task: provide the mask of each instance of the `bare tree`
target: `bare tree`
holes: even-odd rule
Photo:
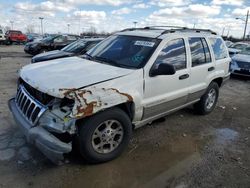
[[[34,25],[27,25],[26,30],[27,33],[34,33]]]

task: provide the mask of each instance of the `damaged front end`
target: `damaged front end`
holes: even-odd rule
[[[71,152],[72,148],[72,139],[75,133],[75,123],[76,119],[70,117],[71,112],[75,101],[67,98],[61,99],[50,96],[35,89],[24,82],[19,84],[17,94],[15,98],[9,100],[9,106],[16,121],[21,127],[26,136],[28,142],[33,144],[37,146],[43,154],[44,154],[53,162],[57,164],[61,163],[64,159],[64,154]]]
[[[121,92],[113,88],[108,88],[110,89],[92,87],[80,89],[60,89],[56,92],[62,97],[60,98],[54,97],[42,92],[37,88],[32,87],[24,81],[20,79],[16,97],[9,101],[9,106],[17,123],[21,126],[29,142],[35,145],[53,162],[57,164],[64,160],[64,154],[71,152],[72,148],[72,140],[76,133],[76,120],[90,116],[102,110],[124,103],[133,101],[133,99],[130,95]]]

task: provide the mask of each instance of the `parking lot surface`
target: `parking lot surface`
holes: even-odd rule
[[[25,138],[14,121],[7,105],[8,99],[14,96],[16,91],[16,82],[18,75],[17,71],[24,65],[29,64],[31,57],[23,52],[23,46],[19,45],[0,46],[0,187],[84,187],[93,188],[100,187],[104,188],[108,187],[176,187],[180,188],[191,187],[250,187],[250,79],[238,78],[231,79],[221,90],[218,105],[212,113],[206,116],[195,115],[191,107],[180,111],[161,119],[135,131],[129,146],[122,156],[115,160],[104,164],[94,165],[88,165],[80,158],[78,152],[73,152],[68,158],[68,162],[60,166],[55,166],[34,147],[26,143]]]

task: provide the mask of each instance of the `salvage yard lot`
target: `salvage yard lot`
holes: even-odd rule
[[[250,187],[250,79],[233,78],[221,89],[219,101],[217,107],[210,115],[204,116],[195,115],[191,107],[175,113],[151,124],[136,130],[128,148],[124,154],[116,160],[101,165],[88,165],[83,162],[75,151],[68,158],[68,162],[61,166],[55,166],[34,147],[26,143],[23,135],[19,130],[12,117],[7,104],[8,99],[15,95],[18,69],[30,62],[31,57],[23,52],[23,46],[19,45],[0,46],[0,161],[0,187],[89,187],[174,187],[178,186],[183,187]]]

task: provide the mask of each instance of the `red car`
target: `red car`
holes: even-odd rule
[[[22,33],[21,31],[15,30],[10,30],[5,33],[6,43],[8,44],[12,44],[13,42],[24,43],[27,41],[27,36]]]

